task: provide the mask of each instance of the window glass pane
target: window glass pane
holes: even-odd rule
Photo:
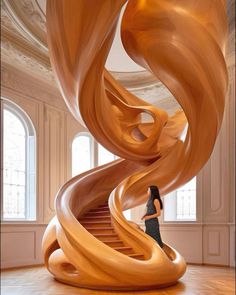
[[[99,166],[110,162],[115,160],[115,155],[113,154],[102,146],[103,145],[98,144],[98,164]]]
[[[35,134],[33,125],[24,112],[16,105],[7,100],[2,103],[3,109],[3,201],[2,216],[3,220],[11,221],[12,220],[36,220],[36,177],[35,173],[36,169],[35,152],[36,145],[35,144]]]
[[[196,177],[193,178],[193,179],[181,187],[165,196],[164,197],[164,220],[167,221],[196,221]]]
[[[80,135],[75,137],[72,144],[72,176],[74,176],[86,171],[92,168],[92,164],[91,145],[91,140],[89,136],[84,135]]]
[[[174,191],[164,196],[163,201],[164,199],[164,221],[175,221],[176,219],[177,206],[176,201],[176,191]]]
[[[8,110],[4,109],[3,114],[4,123],[3,142],[3,171],[4,169],[3,178],[3,219],[26,218],[25,206],[26,184],[26,134],[25,129],[22,123],[18,117],[14,114]]]
[[[177,190],[177,220],[196,220],[196,177],[193,178],[193,179]]]

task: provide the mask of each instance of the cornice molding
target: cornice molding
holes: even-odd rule
[[[39,63],[45,63],[48,55],[48,51],[46,37],[46,28],[45,21],[46,23],[45,15],[40,8],[36,0],[3,0],[3,7],[5,18],[3,25],[5,32],[9,26],[20,33],[19,37],[15,40],[15,36],[4,33],[7,39],[12,42],[19,50],[21,45],[25,55],[36,57],[37,57]],[[139,89],[155,85],[157,81],[152,74],[147,71],[143,71],[139,72],[110,72],[122,85],[128,89]],[[29,55],[25,49],[27,45],[29,48]],[[28,42],[20,42],[23,37]],[[5,17],[8,16],[8,19]]]
[[[54,77],[48,57],[44,55],[44,56],[38,52],[33,49],[35,48],[30,46],[25,40],[20,38],[13,33],[3,29],[2,33],[1,52],[2,60],[5,64],[14,65],[15,69],[23,70],[24,72],[29,74],[45,81],[45,83],[50,84],[56,85]]]
[[[49,57],[47,53],[43,53],[36,49],[34,45],[27,40],[23,38],[16,33],[16,32],[9,30],[5,27],[3,27],[2,32],[2,41],[5,42],[9,42],[11,43],[13,47],[18,48],[18,50],[27,55],[30,57],[31,56],[36,59],[41,63],[45,65],[50,68],[51,68]]]
[[[38,4],[36,0],[3,0],[1,13],[2,23],[2,61],[6,64],[13,66],[17,69],[24,72],[29,75],[44,82],[49,85],[56,86],[55,79],[51,67],[48,52],[46,38],[45,16]],[[140,72],[111,72],[115,79],[122,85],[136,95],[157,106],[166,109],[170,114],[180,107],[167,88],[150,73],[147,71]],[[226,48],[227,60],[228,67],[235,65],[235,47],[234,43],[235,39],[235,15],[234,10],[235,4],[233,0],[228,0],[227,6],[228,10],[229,36]]]
[[[2,72],[1,79],[1,92],[2,96],[10,99],[15,97],[19,98],[22,97],[26,98],[30,100],[41,101],[65,111],[68,111],[63,99],[59,91],[57,86],[52,84],[47,84],[42,80],[24,72],[14,66],[2,62],[1,68]]]
[[[7,14],[21,34],[34,44],[37,45],[38,49],[46,52],[48,51],[47,47],[46,34],[45,18],[43,18],[38,8],[38,6],[34,0],[20,0],[22,1],[14,0],[3,0],[4,7]]]

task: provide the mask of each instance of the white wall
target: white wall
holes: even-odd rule
[[[30,265],[42,263],[41,242],[43,234],[47,224],[54,215],[54,201],[56,193],[60,187],[71,177],[71,146],[74,136],[79,132],[85,130],[72,116],[67,110],[65,105],[56,87],[52,87],[46,84],[32,78],[24,73],[19,71],[8,65],[2,64],[2,89],[1,93],[2,97],[11,100],[21,107],[29,116],[33,123],[36,131],[37,169],[37,222],[23,222],[19,223],[15,222],[3,222],[1,226],[1,247],[2,251],[1,256],[2,268],[24,265]]]

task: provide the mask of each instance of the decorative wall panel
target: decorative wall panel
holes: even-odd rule
[[[1,240],[1,259],[2,257],[1,266],[3,268],[7,268],[20,266],[25,265],[30,265],[41,264],[43,261],[41,246],[42,236],[46,226],[44,225],[2,225]]]
[[[185,258],[188,263],[202,263],[202,226],[197,224],[181,225],[182,224],[176,225],[172,225],[174,224],[169,225],[161,224],[161,231],[163,239],[176,248]]]
[[[44,167],[45,171],[44,178],[44,191],[45,201],[44,206],[46,219],[52,217],[54,213],[54,200],[57,192],[61,185],[65,179],[65,167],[66,161],[64,149],[65,135],[65,116],[64,112],[49,106],[45,104],[45,123],[44,132],[45,154]]]
[[[217,224],[215,225],[207,225],[203,227],[203,263],[208,264],[225,265],[229,265],[229,227],[224,225]]]

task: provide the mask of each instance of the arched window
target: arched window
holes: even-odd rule
[[[86,132],[81,132],[76,135],[73,140],[72,145],[72,177],[73,177],[94,167],[99,166],[119,158],[103,147],[102,145],[98,144],[90,134]],[[127,209],[124,213],[125,217],[129,220],[131,219],[131,211]]]
[[[35,133],[33,125],[31,121],[24,111],[15,104],[5,99],[2,100],[3,136],[3,181],[2,218],[4,221],[25,220],[36,220],[36,185],[35,174],[36,169],[35,152]]]
[[[87,132],[79,132],[74,138],[72,142],[72,177],[93,168],[107,163],[119,158],[113,154],[95,141],[91,134]]]
[[[113,154],[102,146],[101,144],[98,144],[98,164],[99,166],[110,162],[115,160],[116,158],[117,160],[117,156]]]
[[[77,175],[90,169],[94,167],[93,154],[93,140],[89,133],[82,132],[78,134],[77,134],[73,140],[72,145],[72,177]]]

